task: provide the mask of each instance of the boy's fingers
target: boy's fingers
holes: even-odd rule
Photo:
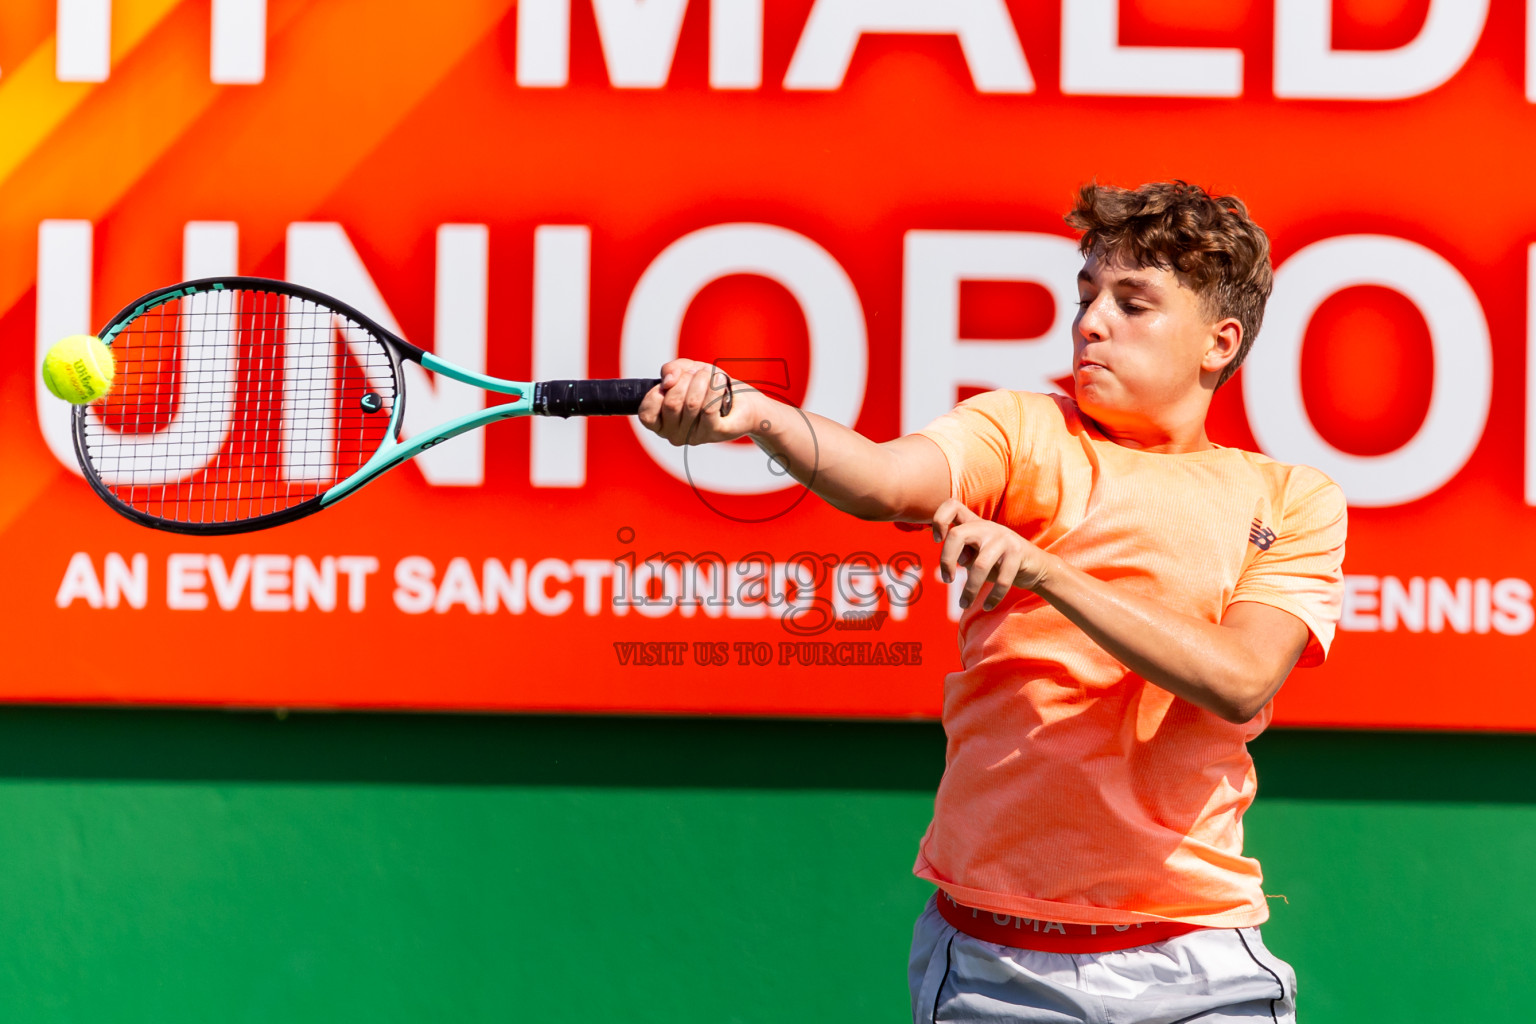
[[[643,397],[637,412],[637,418],[649,429],[654,429],[654,414],[659,405],[660,386],[651,388]]]
[[[963,547],[964,538],[960,530],[953,530],[948,533],[942,544],[940,559],[941,565],[947,570],[946,577],[946,582],[952,582],[954,574],[954,570],[958,564],[958,559]]]
[[[968,607],[978,596],[981,588],[988,580],[996,563],[999,553],[995,545],[989,544],[977,549],[971,558],[967,582],[962,595],[962,606]]]
[[[962,521],[960,515],[966,508],[954,499],[946,499],[935,512],[932,519],[936,541],[943,541],[948,535],[953,526]]]
[[[985,605],[986,610],[992,610],[998,605],[1011,589],[1021,567],[1022,559],[1019,554],[1011,553],[1002,558],[996,568],[993,584]]]

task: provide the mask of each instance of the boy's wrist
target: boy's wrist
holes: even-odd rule
[[[756,441],[771,441],[781,433],[785,418],[777,414],[783,404],[756,389],[741,388],[736,391],[736,402],[746,404],[746,410],[750,415],[751,425],[746,435]]]
[[[1063,573],[1068,567],[1066,562],[1057,555],[1047,552],[1042,552],[1042,557],[1037,564],[1035,581],[1028,589],[1050,602],[1061,595],[1056,592],[1056,588],[1062,581]]]

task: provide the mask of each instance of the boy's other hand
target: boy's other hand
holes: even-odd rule
[[[1047,555],[1032,543],[1007,527],[979,516],[952,497],[939,506],[932,519],[934,539],[942,544],[939,566],[945,582],[953,581],[961,568],[967,568],[967,579],[959,600],[962,608],[969,607],[985,584],[993,583],[983,608],[989,611],[998,605],[1012,586],[1032,591],[1045,577]]]

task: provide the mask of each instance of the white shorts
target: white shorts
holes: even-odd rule
[[[1202,930],[1126,950],[1093,954],[1069,954],[1032,951],[987,942],[959,932],[940,916],[932,899],[915,925],[909,972],[914,1024],[945,1022],[1036,1024],[1220,1024],[1227,1022],[1294,1023],[1296,982],[1291,967],[1268,952],[1257,928]]]

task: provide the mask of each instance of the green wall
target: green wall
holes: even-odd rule
[[[927,892],[908,872],[942,761],[942,735],[935,725],[559,718],[7,709],[0,711],[0,1010],[7,1021],[578,1021],[671,1022],[900,1021],[906,1015],[904,969],[911,920]],[[1298,968],[1304,1022],[1524,1021],[1525,934],[1536,921],[1536,738],[1276,732],[1255,743],[1262,795],[1249,820],[1250,850],[1265,860],[1274,913],[1266,941]]]

